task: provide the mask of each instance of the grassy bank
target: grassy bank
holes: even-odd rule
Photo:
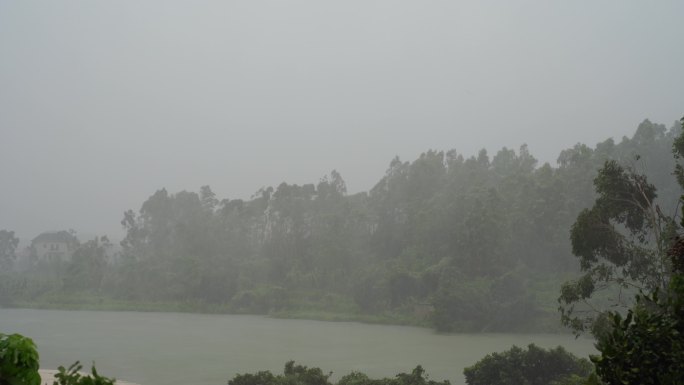
[[[228,304],[205,303],[197,301],[132,301],[115,299],[89,294],[78,293],[70,296],[58,295],[47,295],[31,300],[13,300],[2,305],[7,308],[18,308],[60,310],[104,311],[168,312],[214,314],[242,314],[261,315],[275,318],[292,319],[304,319],[337,322],[358,322],[374,324],[405,325],[424,327],[430,327],[429,321],[425,319],[420,319],[398,312],[385,312],[381,314],[363,314],[347,306],[337,306],[333,308],[324,304],[316,304],[309,300],[298,301],[291,306],[280,308],[276,310],[258,311],[251,309],[238,308],[234,305]]]
[[[93,296],[81,296],[78,300],[74,298],[64,301],[54,298],[43,298],[32,301],[15,301],[2,305],[7,308],[19,308],[61,310],[102,311],[168,312],[211,314],[244,314],[265,316],[274,318],[291,319],[302,319],[335,322],[355,322],[375,324],[411,326],[433,328],[429,319],[416,317],[406,312],[385,312],[377,314],[366,314],[358,312],[343,312],[318,306],[285,308],[263,312],[256,312],[237,309],[228,304],[211,304],[196,302],[163,302],[129,301]],[[523,330],[515,330],[519,332],[564,332],[558,321],[558,315],[554,312],[544,312],[537,317],[535,324]],[[464,330],[453,331],[455,332],[481,332],[482,330]]]
[[[279,318],[414,326],[432,328],[447,332],[561,332],[556,300],[560,282],[570,277],[533,276],[516,286],[525,300],[522,305],[515,303],[495,303],[496,297],[491,294],[491,282],[480,280],[464,281],[460,287],[451,291],[455,294],[441,302],[427,298],[420,300],[411,297],[407,298],[399,305],[392,306],[387,302],[378,302],[374,310],[363,310],[357,300],[346,295],[319,290],[287,289],[276,286],[262,286],[237,292],[224,302],[208,302],[197,299],[177,300],[149,300],[116,298],[102,291],[86,290],[77,291],[60,289],[57,285],[38,291],[20,290],[9,292],[1,298],[0,305],[7,307],[45,309],[107,311],[168,312],[219,314],[243,314],[260,315]],[[435,321],[440,310],[437,306],[448,306],[452,313],[446,315],[456,318],[468,315],[467,311],[489,311],[493,317],[485,317],[480,321],[454,322],[443,328]],[[516,318],[523,321],[510,322]]]

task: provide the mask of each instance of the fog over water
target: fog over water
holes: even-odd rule
[[[393,376],[397,373],[409,371],[419,364],[423,365],[433,380],[449,379],[454,385],[464,385],[463,368],[472,365],[488,353],[510,348],[513,344],[525,347],[532,342],[547,349],[561,344],[570,352],[582,356],[595,353],[590,339],[576,338],[568,334],[464,334],[440,335],[423,328],[298,320],[283,320],[254,316],[167,313],[91,312],[15,309],[2,309],[0,320],[7,331],[32,335],[40,350],[43,367],[55,367],[79,360],[87,366],[90,360],[95,360],[99,373],[146,385],[224,384],[236,374],[269,370],[280,374],[286,361],[292,359],[303,365],[318,366],[327,374],[332,371],[334,381],[354,370],[363,372],[373,377]]]
[[[559,151],[579,141],[591,145],[608,137],[628,136],[643,118],[669,125],[681,116],[684,103],[684,34],[681,29],[684,2],[674,1],[545,2],[413,1],[323,1],[184,2],[0,1],[0,160],[5,170],[0,196],[0,228],[14,229],[21,238],[30,238],[44,230],[73,228],[80,232],[119,235],[122,211],[138,206],[157,189],[194,190],[208,183],[220,198],[249,198],[259,187],[287,183],[313,183],[333,169],[340,171],[351,193],[370,189],[395,155],[409,161],[428,149],[455,149],[469,157],[485,146],[490,152],[527,143],[536,158],[554,163]]]

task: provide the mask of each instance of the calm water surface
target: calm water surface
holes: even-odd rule
[[[570,335],[540,334],[464,334],[440,335],[422,328],[351,323],[272,319],[260,316],[122,312],[0,309],[0,333],[21,333],[34,339],[41,355],[41,367],[54,369],[60,365],[68,366],[78,359],[87,365],[94,360],[100,373],[145,385],[223,385],[236,374],[264,370],[280,373],[286,361],[293,360],[304,365],[320,367],[325,372],[333,371],[333,380],[352,371],[361,371],[373,377],[392,376],[400,372],[409,372],[419,363],[434,380],[448,379],[455,385],[464,384],[462,370],[491,352],[505,350],[514,344],[522,346],[532,343],[545,347],[563,346],[569,351],[582,356],[596,352],[589,339],[575,339]]]

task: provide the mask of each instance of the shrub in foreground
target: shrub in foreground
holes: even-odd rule
[[[274,375],[269,371],[261,371],[254,374],[238,374],[232,379],[228,381],[228,385],[334,385],[328,380],[332,373],[324,374],[320,368],[309,368],[305,366],[295,365],[293,360],[286,363],[284,371],[282,375]],[[451,385],[447,380],[440,382],[429,380],[422,367],[418,366],[410,373],[403,373],[397,374],[394,378],[372,379],[363,373],[353,372],[344,376],[338,381],[336,385]]]
[[[82,365],[77,361],[67,369],[62,366],[58,367],[58,372],[55,376],[56,380],[52,385],[114,385],[116,379],[100,376],[97,372],[94,364],[91,369],[91,375],[83,375],[79,372],[82,368]]]
[[[0,385],[40,385],[40,377],[38,372],[39,366],[39,356],[34,343],[31,339],[18,334],[14,334],[8,335],[0,333]]]
[[[39,372],[39,355],[34,343],[30,338],[17,334],[8,335],[0,333],[0,385],[41,385],[41,380]],[[99,376],[93,364],[90,375],[84,375],[78,372],[83,368],[77,361],[67,369],[61,366],[58,369],[53,385],[114,385],[115,379]]]
[[[575,379],[588,377],[594,369],[588,360],[579,358],[568,352],[560,346],[547,350],[530,343],[527,349],[514,346],[509,350],[499,353],[489,354],[472,366],[464,369],[467,385],[550,385],[558,383],[572,383]]]
[[[677,385],[684,383],[684,239],[678,237],[668,253],[672,264],[672,277],[666,291],[637,295],[636,303],[624,318],[617,312],[609,313],[610,331],[599,336],[596,346],[601,354],[590,357],[596,366],[597,373],[603,382],[610,385],[632,384]]]

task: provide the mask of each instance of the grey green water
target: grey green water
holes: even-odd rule
[[[0,332],[24,334],[34,339],[39,348],[42,368],[55,368],[60,365],[67,366],[77,360],[88,364],[93,360],[102,374],[146,385],[223,385],[236,374],[261,370],[282,371],[285,361],[294,360],[304,365],[321,367],[325,372],[333,371],[333,380],[352,371],[361,371],[373,377],[392,376],[397,373],[410,371],[419,363],[434,380],[448,379],[455,385],[464,384],[462,370],[490,352],[506,350],[514,344],[524,346],[532,342],[544,347],[563,346],[573,353],[584,356],[595,351],[589,339],[575,339],[570,335],[540,334],[462,334],[440,335],[428,329],[410,327],[302,320],[286,320],[255,316],[163,313],[72,311],[9,309],[0,309]]]

